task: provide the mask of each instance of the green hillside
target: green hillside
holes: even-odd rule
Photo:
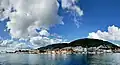
[[[105,46],[109,47],[108,46],[112,48],[118,48],[118,46],[114,44],[107,41],[100,40],[98,39],[94,39],[87,38],[83,39],[79,39],[71,42],[69,45],[75,47],[76,46],[89,47],[97,47],[101,45]]]
[[[97,39],[83,38],[85,39],[80,39],[73,41],[69,43],[59,43],[50,45],[43,47],[37,48],[40,50],[46,50],[50,49],[48,50],[60,49],[66,47],[72,47],[81,46],[85,48],[93,47],[97,47],[101,45],[105,47],[113,49],[120,48],[120,47],[119,47],[116,45],[107,41],[105,41]]]

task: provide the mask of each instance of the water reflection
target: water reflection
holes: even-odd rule
[[[57,54],[0,54],[0,65],[120,65],[120,61],[119,63],[120,58],[120,54],[101,54],[97,55],[81,54],[61,54],[63,55]]]
[[[120,65],[120,54],[118,53],[114,54],[110,53],[111,54],[105,54],[93,55],[89,55],[87,59],[88,59],[88,61],[89,65],[96,65],[94,64],[101,65]]]

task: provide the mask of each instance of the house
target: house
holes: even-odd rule
[[[84,51],[83,47],[81,46],[78,46],[71,48],[75,51],[81,52]]]
[[[100,45],[97,49],[99,51],[105,53],[109,53],[113,52],[111,48],[107,46]]]

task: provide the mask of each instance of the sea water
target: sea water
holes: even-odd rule
[[[104,53],[106,54],[0,54],[0,65],[120,65],[120,53],[106,53],[108,54]]]

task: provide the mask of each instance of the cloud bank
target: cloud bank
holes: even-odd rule
[[[9,17],[10,20],[11,21],[7,22],[7,30],[9,30],[10,34],[12,37],[13,38],[25,38],[37,36],[39,34],[36,31],[36,29],[48,29],[52,26],[56,24],[64,24],[63,20],[62,22],[62,17],[58,15],[59,2],[58,4],[57,0],[47,1],[49,0],[28,0],[30,1],[26,0],[0,0],[0,20],[4,20],[4,19]],[[78,28],[80,23],[78,20],[79,18],[76,17],[84,15],[83,14],[83,12],[80,7],[75,4],[79,1],[75,0],[61,0],[62,4],[61,4],[63,9],[69,9],[66,11],[73,12],[71,13],[74,17],[73,19]]]
[[[38,48],[39,47],[48,45],[53,44],[65,42],[67,41],[62,39],[57,38],[53,38],[43,37],[38,36],[36,37],[32,37],[30,40],[30,41],[34,47],[34,48]]]
[[[104,40],[113,41],[120,41],[120,28],[114,25],[113,26],[109,26],[108,29],[108,31],[103,31],[99,30],[96,32],[89,33],[88,39],[89,38],[100,39]]]
[[[57,24],[61,24],[64,25],[64,22],[62,21],[62,17],[58,15],[58,9],[60,4],[59,4],[57,0],[0,0],[0,21],[4,21],[3,20],[8,18],[11,20],[9,21],[8,21],[6,26],[7,28],[6,32],[7,31],[8,31],[12,39],[27,40],[35,46],[43,46],[49,44],[57,43],[62,42],[66,41],[62,39],[62,36],[53,34],[48,32],[51,29],[49,28]],[[77,1],[78,0],[61,0],[63,9],[67,9],[67,11],[71,12],[71,13],[74,17],[74,21],[77,26],[78,28],[79,26],[78,18],[75,16],[81,16],[83,15],[83,11],[76,5]],[[5,40],[3,41],[7,43],[2,43],[1,46],[9,45],[8,44],[9,40]],[[17,44],[19,45],[15,47],[18,47],[22,44]],[[10,42],[14,45],[15,42]],[[35,30],[40,30],[39,32]],[[8,47],[10,46],[6,46]],[[72,13],[73,12],[75,13]],[[24,47],[24,44],[23,45]]]
[[[8,27],[7,29],[9,30],[12,37],[13,38],[26,38],[31,37],[38,36],[38,31],[37,33],[36,29],[49,29],[49,27],[51,27],[53,25],[62,23],[61,17],[57,14],[59,5],[58,4],[56,0],[49,1],[47,0],[28,0],[30,1],[26,0],[17,0],[19,1],[13,0],[15,1],[11,1],[11,2],[13,6],[16,10],[16,12],[11,13],[10,18],[11,21],[7,23],[7,27]]]
[[[10,50],[9,51],[16,50],[19,49],[17,50],[22,49],[30,49],[29,45],[28,45],[25,43],[20,42],[12,40],[0,40],[0,51],[4,51],[2,50],[6,51]]]

